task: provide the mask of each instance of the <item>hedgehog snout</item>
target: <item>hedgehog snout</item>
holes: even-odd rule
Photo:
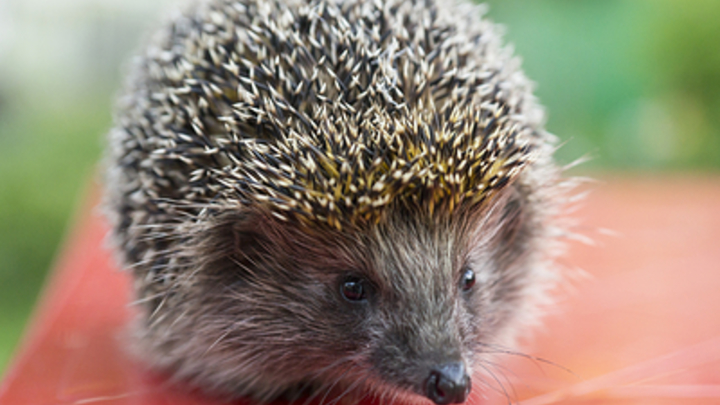
[[[471,383],[471,379],[467,373],[465,366],[462,362],[451,362],[432,367],[430,374],[425,383],[426,396],[438,405],[442,405],[458,403],[463,403],[467,398],[472,388]]]

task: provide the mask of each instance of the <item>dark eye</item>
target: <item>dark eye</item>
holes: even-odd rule
[[[363,301],[366,300],[367,292],[367,282],[360,278],[354,277],[350,277],[344,280],[341,286],[340,291],[343,297],[347,300],[353,302]]]
[[[475,285],[476,281],[475,273],[474,271],[470,269],[466,269],[462,275],[461,284],[463,291],[467,291],[469,290]]]

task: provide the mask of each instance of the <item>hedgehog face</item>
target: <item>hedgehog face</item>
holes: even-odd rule
[[[487,207],[475,207],[439,223],[422,218],[398,215],[374,230],[372,253],[375,268],[371,304],[374,339],[370,356],[373,369],[389,387],[387,392],[397,392],[398,387],[408,392],[424,396],[439,404],[463,402],[470,391],[473,372],[484,359],[483,354],[498,350],[496,339],[506,323],[511,321],[522,286],[519,282],[525,271],[523,267],[529,235],[518,196],[508,193]]]
[[[371,227],[341,232],[330,228],[312,229],[298,223],[287,223],[265,213],[220,216],[224,224],[211,228],[204,246],[213,248],[195,253],[198,263],[206,263],[196,273],[195,288],[183,291],[183,301],[194,310],[180,319],[169,319],[159,330],[172,330],[189,339],[185,347],[204,352],[181,356],[192,361],[172,366],[206,381],[226,381],[221,390],[243,394],[252,386],[252,395],[264,400],[283,394],[305,392],[311,395],[342,395],[351,392],[369,392],[381,396],[424,396],[439,404],[463,402],[470,391],[472,371],[492,345],[495,334],[510,318],[519,275],[518,261],[523,257],[519,200],[503,196],[490,206],[459,209],[456,215],[439,220],[436,216],[410,215],[407,208],[393,208],[383,221]],[[504,262],[508,250],[514,250],[512,262]]]

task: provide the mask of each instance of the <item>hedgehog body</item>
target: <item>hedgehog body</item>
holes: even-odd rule
[[[557,243],[561,176],[552,159],[555,139],[543,129],[543,113],[532,95],[532,87],[490,21],[481,18],[482,9],[468,4],[413,0],[205,0],[192,5],[165,25],[135,64],[110,135],[106,202],[121,263],[132,269],[140,313],[136,328],[144,355],[151,363],[210,391],[264,400],[308,394],[322,398],[356,393],[417,401],[423,396],[439,404],[465,401],[474,372],[484,369],[493,354],[511,348],[520,326],[532,320],[557,275],[551,265]]]

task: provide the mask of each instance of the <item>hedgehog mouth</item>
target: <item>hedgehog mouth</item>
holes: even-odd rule
[[[466,372],[462,362],[453,362],[436,367],[432,367],[425,378],[404,378],[400,381],[392,381],[373,372],[354,381],[350,381],[345,384],[345,390],[340,390],[341,394],[336,399],[353,392],[360,393],[355,399],[359,404],[363,399],[370,398],[380,403],[405,403],[410,404],[431,402],[439,405],[460,404],[466,401],[472,389],[472,379]]]

